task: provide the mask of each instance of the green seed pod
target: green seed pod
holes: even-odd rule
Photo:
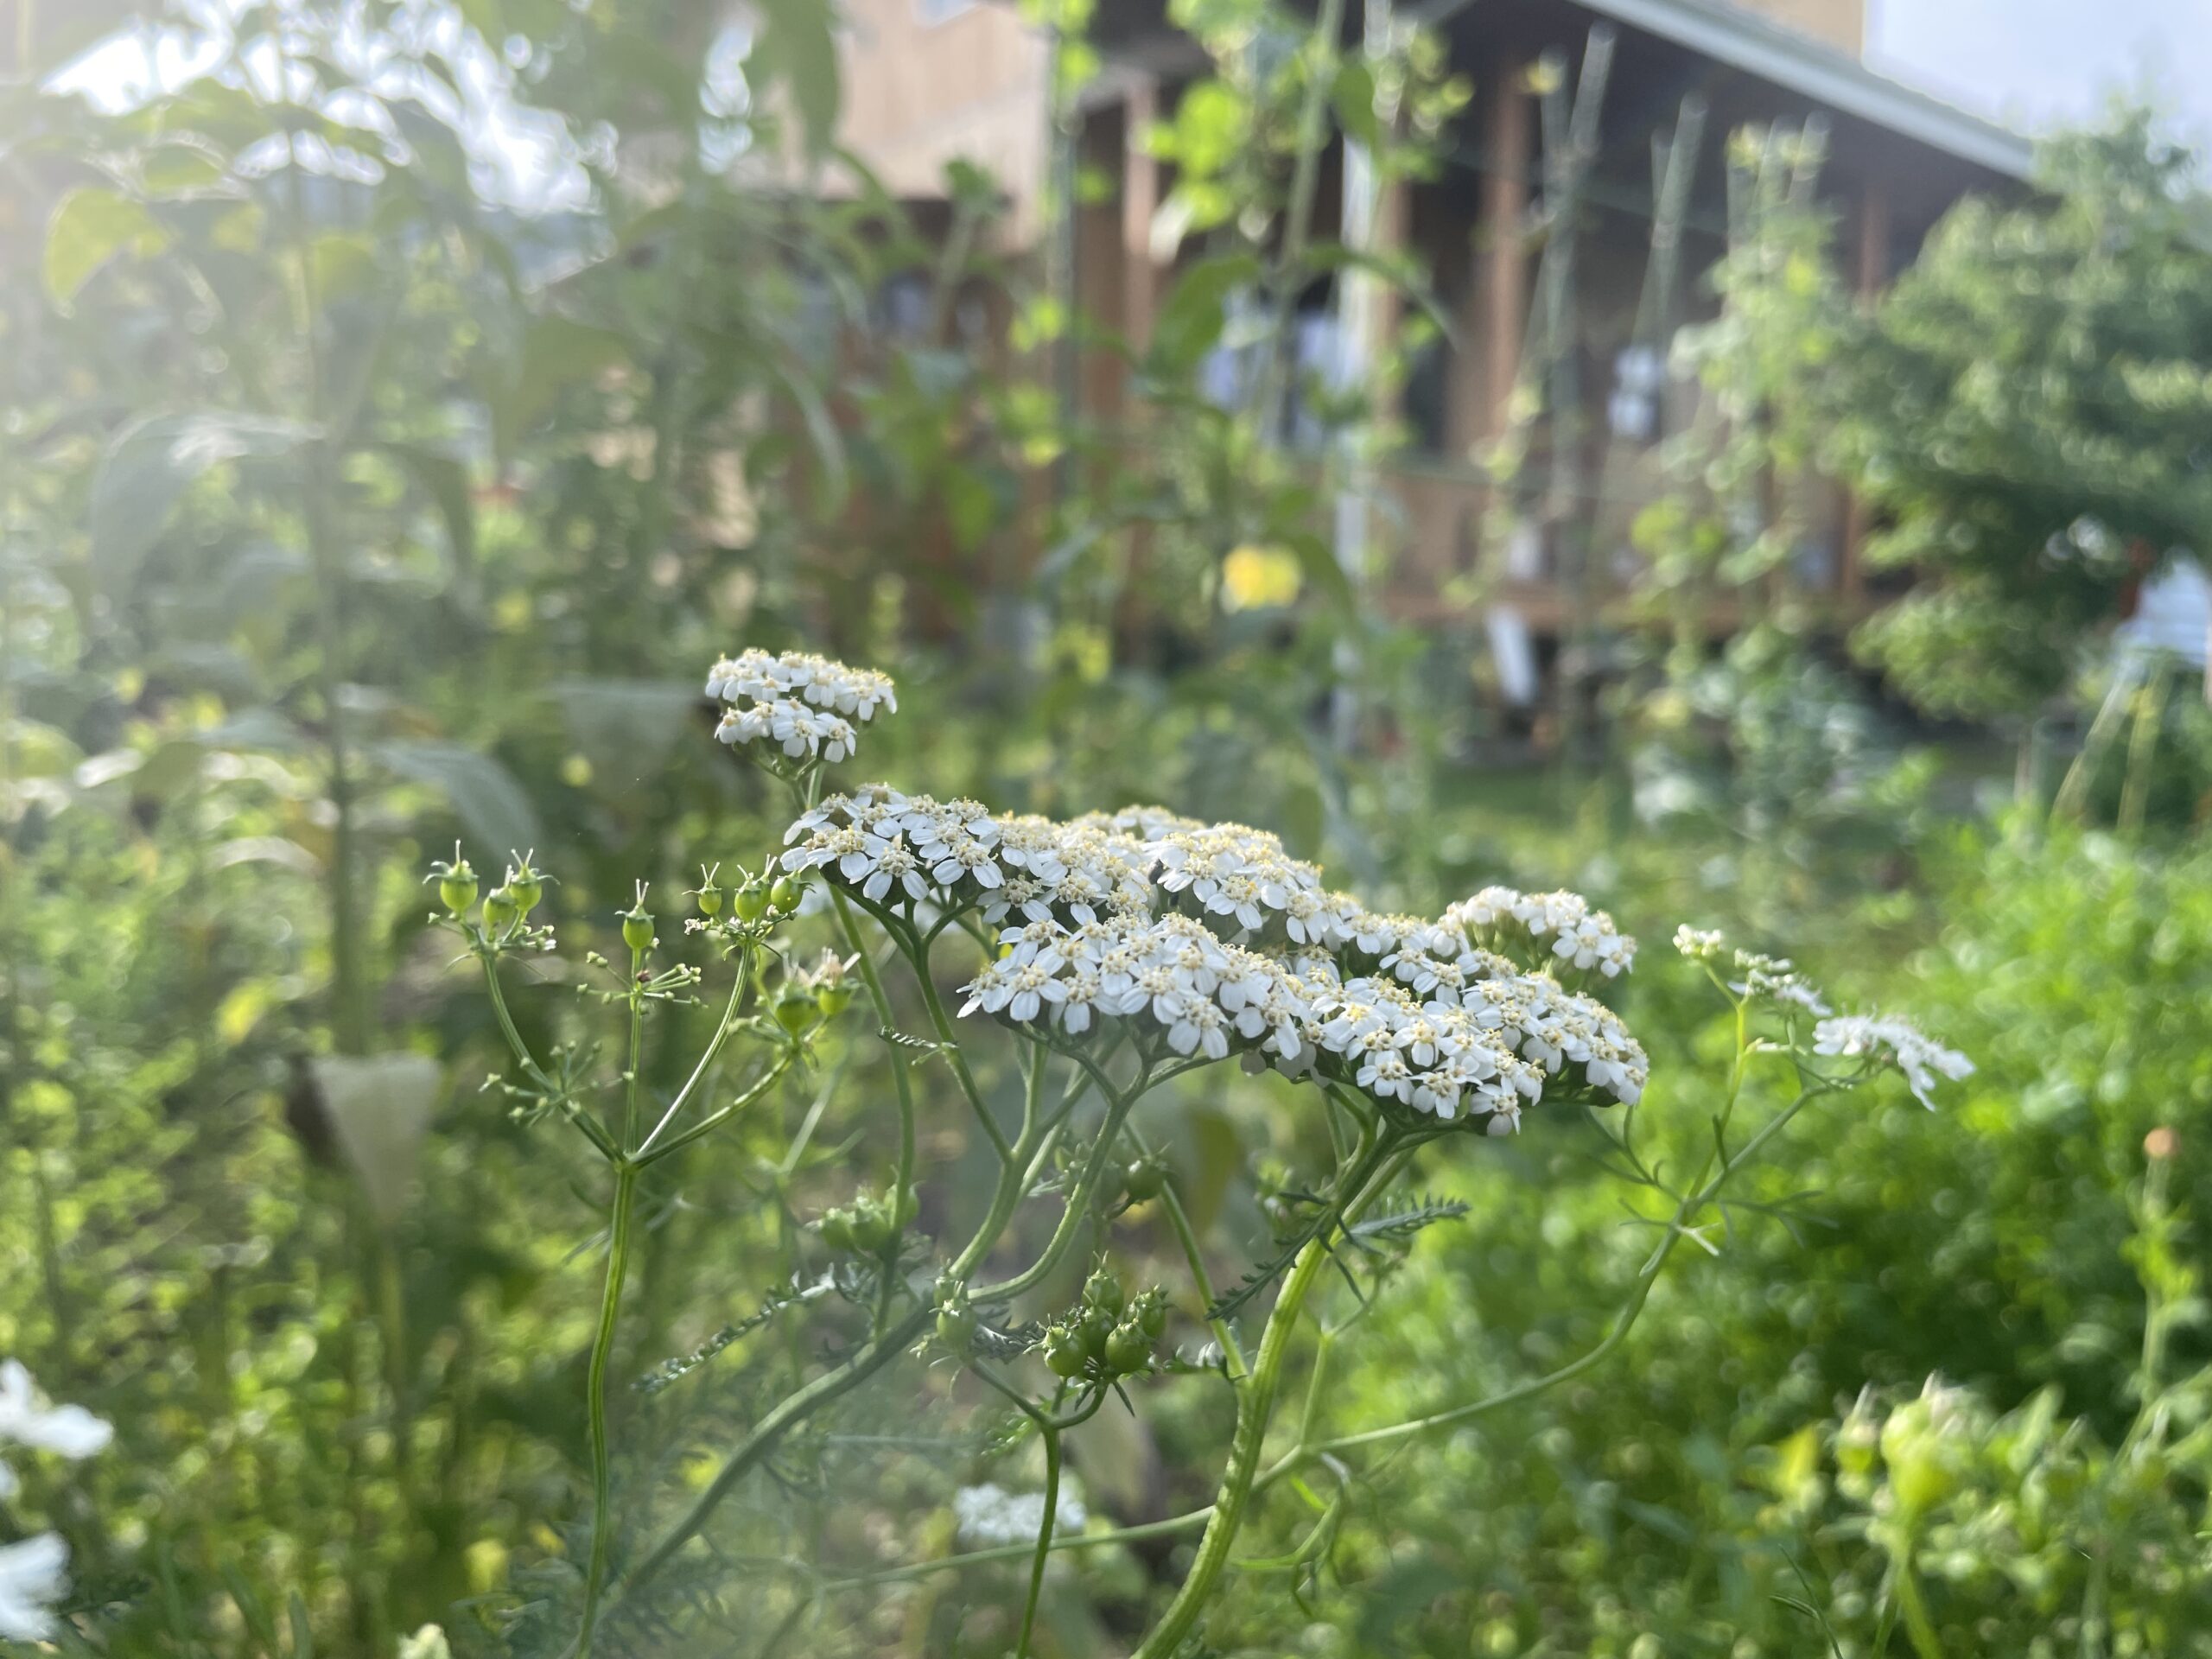
[[[1090,1306],[1078,1315],[1076,1329],[1077,1337],[1087,1356],[1094,1359],[1103,1359],[1107,1340],[1117,1322],[1117,1315],[1102,1307]]]
[[[722,910],[725,899],[725,891],[716,883],[715,877],[718,866],[713,868],[702,868],[702,881],[699,888],[693,890],[692,895],[702,915],[709,918],[718,917]]]
[[[478,892],[478,882],[473,872],[465,863],[440,879],[438,887],[441,900],[451,914],[459,915],[466,912],[474,901]]]
[[[1158,1197],[1164,1185],[1165,1170],[1148,1158],[1129,1163],[1124,1173],[1125,1193],[1132,1205],[1145,1202]]]
[[[825,1018],[834,1017],[849,1005],[852,995],[851,988],[844,982],[823,985],[817,992],[817,1002]]]
[[[526,916],[537,906],[543,897],[542,874],[531,863],[531,855],[525,854],[518,865],[508,872],[506,883],[522,915]]]
[[[864,1255],[880,1254],[890,1243],[894,1235],[889,1214],[881,1202],[871,1195],[863,1195],[855,1201],[852,1234],[855,1248]]]
[[[634,953],[641,953],[652,946],[655,937],[653,918],[643,909],[641,905],[622,914],[621,933],[625,943]]]
[[[1086,1307],[1103,1309],[1111,1316],[1118,1318],[1125,1305],[1123,1287],[1110,1272],[1101,1266],[1088,1277],[1083,1289],[1083,1300]]]
[[[792,1036],[798,1036],[814,1022],[817,1010],[813,999],[794,986],[785,989],[772,1007],[772,1014],[779,1025]]]
[[[1146,1369],[1150,1363],[1153,1349],[1152,1341],[1136,1323],[1126,1320],[1113,1328],[1104,1342],[1104,1358],[1109,1367],[1116,1373],[1127,1375]]]
[[[502,937],[512,927],[523,913],[520,906],[510,887],[503,884],[486,896],[484,901],[482,913],[485,928],[493,938]]]
[[[769,887],[769,900],[775,909],[785,914],[795,913],[804,891],[804,884],[793,875],[785,874],[778,877]]]
[[[733,903],[735,914],[741,920],[748,924],[759,923],[766,913],[771,903],[768,886],[756,878],[748,880],[736,891]]]
[[[1087,1356],[1079,1339],[1065,1327],[1056,1325],[1047,1330],[1042,1343],[1042,1355],[1047,1367],[1056,1375],[1065,1378],[1072,1378],[1081,1374],[1085,1366]]]
[[[947,1277],[940,1277],[935,1292],[938,1307],[936,1327],[939,1341],[955,1353],[965,1357],[970,1349],[978,1320],[963,1282]]]
[[[897,1225],[902,1229],[911,1225],[917,1217],[918,1211],[918,1202],[913,1189],[910,1185],[894,1192],[893,1197],[893,1211]]]
[[[963,1303],[941,1306],[937,1314],[936,1329],[938,1340],[950,1351],[963,1357],[970,1352],[977,1322],[973,1307]]]
[[[825,1211],[820,1224],[821,1237],[829,1248],[842,1254],[851,1254],[856,1248],[853,1217],[850,1211],[842,1207],[835,1207]]]
[[[1147,1338],[1155,1341],[1163,1334],[1166,1325],[1167,1307],[1164,1293],[1156,1287],[1142,1293],[1133,1300],[1130,1314]]]

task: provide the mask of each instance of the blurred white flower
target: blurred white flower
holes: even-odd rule
[[[57,1534],[43,1533],[14,1544],[0,1545],[0,1639],[40,1643],[54,1634],[52,1607],[65,1593],[68,1546]]]
[[[112,1426],[79,1406],[43,1404],[29,1372],[19,1361],[0,1362],[0,1444],[16,1444],[74,1460],[87,1458],[105,1448],[112,1440]],[[51,1610],[66,1589],[67,1544],[58,1535],[48,1533],[0,1548],[0,1638],[29,1642],[45,1640],[54,1629]],[[11,1496],[19,1485],[10,1468],[0,1462],[0,1499]]]
[[[1930,1095],[1939,1075],[1956,1081],[1974,1074],[1976,1067],[1962,1054],[1933,1041],[1901,1017],[1877,1015],[1837,1015],[1821,1020],[1815,1030],[1815,1052],[1826,1056],[1871,1057],[1881,1063],[1894,1065],[1904,1076],[1913,1094],[1925,1106],[1934,1109]]]
[[[1042,1493],[1011,1494],[993,1482],[961,1489],[954,1497],[953,1506],[958,1535],[971,1543],[984,1546],[1003,1546],[1033,1541],[1041,1529],[1046,1509]],[[1087,1522],[1087,1511],[1071,1479],[1062,1481],[1055,1511],[1055,1531],[1078,1532]]]

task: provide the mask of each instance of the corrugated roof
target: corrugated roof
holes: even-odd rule
[[[1722,0],[1573,0],[1590,11],[1685,47],[1712,59],[1785,86],[1840,113],[1853,116],[2012,178],[2025,180],[2032,171],[2033,145],[2022,136],[1878,73],[1858,60],[1783,24]]]

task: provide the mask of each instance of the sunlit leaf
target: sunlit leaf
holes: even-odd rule
[[[125,252],[142,258],[155,256],[168,245],[168,235],[143,204],[110,188],[93,186],[73,189],[62,197],[48,221],[42,270],[48,296],[66,310],[88,280],[111,260]]]

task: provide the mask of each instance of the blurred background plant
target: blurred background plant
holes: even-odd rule
[[[1468,694],[1484,671],[1465,613],[1406,627],[1368,588],[1377,548],[1323,532],[1404,433],[1391,393],[1449,322],[1407,257],[1347,245],[1315,217],[1318,156],[1350,135],[1379,180],[1440,166],[1466,92],[1429,33],[1347,35],[1343,11],[1252,2],[1177,5],[1205,65],[1173,111],[1138,137],[1173,169],[1157,225],[1180,254],[1141,341],[1090,315],[1065,269],[991,233],[1006,202],[980,170],[957,166],[934,219],[831,153],[840,97],[833,19],[813,0],[772,0],[743,27],[677,1],[258,5],[164,13],[146,50],[168,66],[131,98],[91,99],[50,77],[103,35],[137,26],[119,10],[19,0],[0,44],[0,1349],[116,1425],[118,1444],[21,1500],[71,1540],[78,1646],[169,1656],[537,1651],[535,1587],[575,1573],[589,1459],[580,1399],[594,1310],[599,1206],[475,1086],[502,1051],[490,1005],[425,925],[420,869],[463,836],[486,886],[533,849],[561,878],[543,900],[575,936],[613,937],[640,873],[680,892],[717,860],[757,867],[780,816],[749,774],[702,760],[702,666],[736,644],[818,645],[898,671],[903,717],[871,739],[869,772],[1015,809],[1072,812],[1154,798],[1329,854],[1373,902],[1426,912],[1492,879],[1586,891],[1662,942],[1678,920],[1788,941],[1838,990],[1896,999],[1981,1067],[1963,1103],[1931,1118],[1902,1095],[1802,1133],[1703,1259],[1657,1294],[1617,1367],[1376,1471],[1314,1552],[1237,1577],[1211,1632],[1265,1652],[2178,1654],[2208,1651],[2201,1363],[2183,1218],[2206,1215],[2212,1136],[2212,868],[2203,847],[2206,718],[2192,673],[2100,649],[2125,595],[2211,517],[2202,497],[2207,296],[2186,161],[2139,117],[2052,148],[2046,192],[2025,202],[1967,200],[1878,305],[1855,308],[1835,278],[1826,224],[1798,182],[1818,135],[1770,133],[1732,149],[1738,212],[1713,284],[1716,316],[1677,348],[1721,414],[1674,449],[1662,505],[1637,529],[1655,601],[1625,633],[1648,644],[1605,738],[1567,768],[1479,766],[1497,723]],[[806,1355],[772,1320],[798,1197],[880,1179],[883,1123],[795,1080],[774,1108],[702,1148],[653,1211],[614,1373],[629,1453],[683,1481]],[[1392,1294],[1332,1362],[1347,1417],[1509,1386],[1594,1340],[1640,1243],[1620,1223],[1594,1147],[1535,1142],[1423,1166],[1465,1219],[1425,1231]],[[778,1471],[804,1537],[852,1577],[953,1546],[955,1491],[988,1478],[1033,1486],[980,1436],[934,1440],[873,1395]],[[1911,593],[1860,633],[1880,685],[1809,635],[1785,578],[1796,492],[1848,482]],[[1159,1520],[1203,1503],[1218,1402],[1163,1389],[1147,1428],[1103,1414],[1071,1443],[1094,1524]],[[1285,1128],[1236,1085],[1143,1126],[1208,1240],[1268,1235],[1252,1178],[1281,1173]],[[755,1628],[741,1650],[995,1652],[1007,1642],[1020,1575],[914,1580],[855,1622]],[[1048,1649],[1109,1654],[1126,1643],[1185,1560],[1173,1541],[1070,1553],[1054,1562]],[[1339,281],[1397,296],[1370,374],[1332,384],[1297,353],[1304,301]],[[527,204],[486,111],[533,124],[582,182]],[[1056,42],[1056,130],[1098,73],[1083,8],[1040,6]],[[1726,1036],[1640,985],[1637,1028],[1703,1033],[1655,1058],[1655,1095]],[[1695,645],[1670,605],[1726,588],[1760,625],[1720,651]],[[1109,421],[1066,395],[1091,354],[1122,363],[1131,402]],[[886,1097],[876,1046],[824,1056],[841,1101]],[[1056,151],[1055,200],[1071,211],[1096,188],[1079,145]],[[935,1132],[925,1154],[980,1179],[980,1147]],[[550,996],[517,999],[533,1041],[553,1030]],[[1180,1261],[1156,1219],[1116,1236]],[[1254,378],[1253,395],[1208,390],[1224,360]]]

